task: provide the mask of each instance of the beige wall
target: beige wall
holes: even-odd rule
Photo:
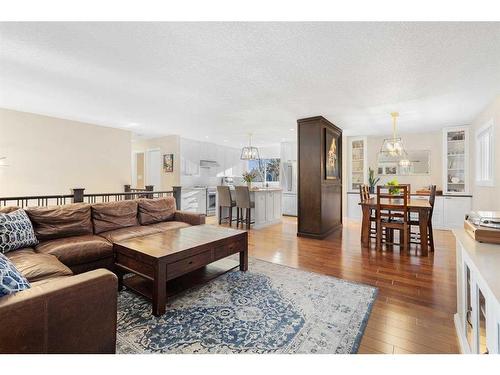
[[[470,177],[473,197],[472,206],[474,210],[493,210],[500,211],[500,96],[499,96],[489,104],[477,117],[473,122],[470,131],[471,143],[470,141],[471,169]],[[494,130],[495,154],[495,163],[494,168],[495,184],[491,187],[477,186],[475,182],[476,177],[475,174],[475,131],[480,128],[493,118]]]
[[[123,191],[123,185],[130,183],[130,169],[131,165],[130,154],[130,132],[122,130],[16,111],[0,109],[0,157],[8,157],[0,162],[9,166],[0,168],[0,196],[36,195],[41,194],[67,194],[72,187],[83,187],[90,193]]]
[[[164,173],[162,165],[160,174],[161,178],[161,185],[159,188],[155,187],[155,190],[171,190],[173,186],[180,186],[180,173],[181,169],[180,158],[180,137],[177,135],[168,136],[146,140],[133,140],[132,145],[132,152],[147,152],[147,150],[156,149],[160,150],[161,155],[170,153],[174,154],[174,172],[170,173]],[[145,181],[148,181],[147,172],[147,167],[146,165],[145,176]],[[147,157],[145,157],[146,161]]]

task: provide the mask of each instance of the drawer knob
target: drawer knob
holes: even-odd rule
[[[188,264],[192,264],[194,262],[192,260],[188,262]]]

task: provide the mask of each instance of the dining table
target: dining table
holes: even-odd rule
[[[428,256],[429,246],[427,239],[428,235],[429,221],[431,217],[431,213],[432,207],[428,200],[424,199],[410,198],[407,202],[409,213],[418,213],[419,226],[421,242],[421,256]],[[371,197],[359,203],[362,209],[362,218],[361,241],[363,247],[370,247],[370,240],[371,222],[370,218],[372,210],[377,210],[377,197]],[[388,208],[393,205],[394,210],[401,210],[404,203],[402,198],[385,198],[380,201]]]

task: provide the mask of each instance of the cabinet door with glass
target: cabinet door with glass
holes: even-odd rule
[[[469,151],[469,136],[467,127],[443,128],[443,194],[467,194],[469,187],[469,159],[468,155]]]
[[[358,191],[360,186],[367,183],[367,144],[366,137],[351,137],[348,139],[349,161],[349,190],[354,191]]]

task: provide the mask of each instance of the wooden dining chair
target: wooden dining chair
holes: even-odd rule
[[[377,234],[376,225],[376,221],[375,210],[371,209],[373,210],[370,210],[370,238],[372,238],[376,239],[376,232]],[[371,198],[369,189],[368,185],[364,184],[359,185],[360,198],[360,202],[364,202],[370,199]]]
[[[377,193],[376,219],[377,227],[377,250],[381,250],[383,242],[387,245],[398,245],[405,250],[409,250],[409,241],[410,234],[408,202],[409,202],[408,187],[400,185],[396,187],[400,190],[398,194],[391,194],[395,186],[377,186]],[[394,230],[398,230],[400,235],[399,243],[394,243]],[[382,233],[385,231],[385,239]]]
[[[430,251],[434,253],[434,244],[432,223],[432,219],[435,201],[436,193],[436,189],[437,189],[436,185],[430,185],[429,203],[431,207],[429,214],[428,225],[427,224],[428,230],[428,237],[427,239]],[[412,217],[410,221],[410,226],[411,238],[410,242],[416,244],[421,244],[422,239],[419,232],[415,230],[415,232],[411,231],[411,227],[414,226],[419,227],[420,223],[418,217],[415,221]]]
[[[227,218],[230,226],[232,226],[232,208],[236,206],[236,202],[232,199],[230,190],[229,186],[217,186],[218,203],[219,213],[219,218],[218,223],[221,224],[223,219],[222,215],[223,211],[223,208],[228,208],[228,212],[229,214]]]

